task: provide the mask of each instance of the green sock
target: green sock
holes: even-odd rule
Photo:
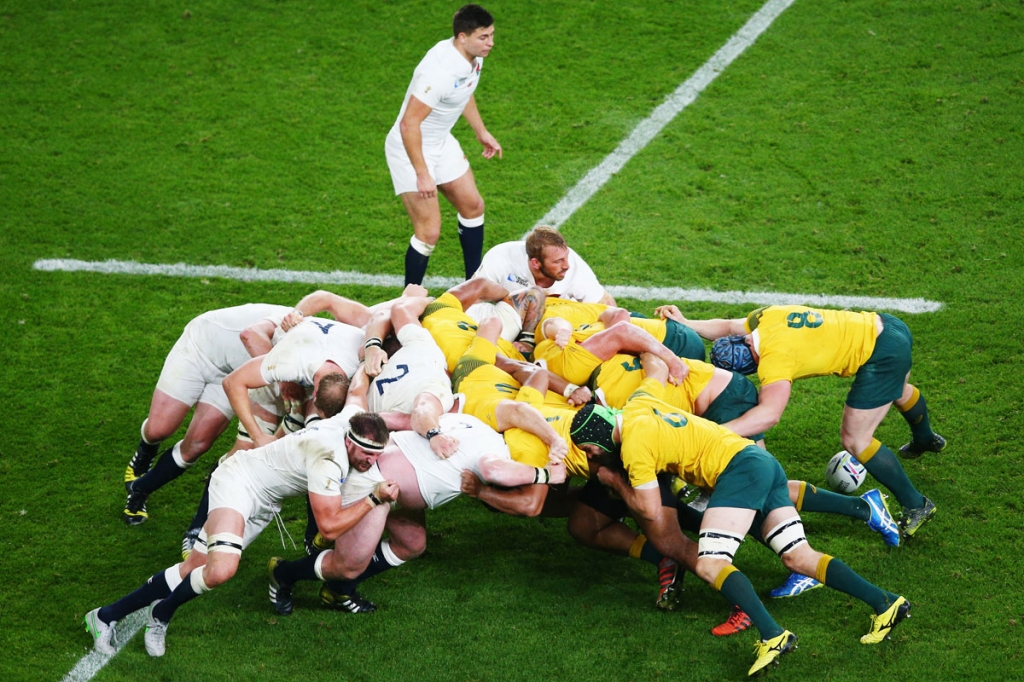
[[[911,429],[913,441],[919,443],[928,443],[935,435],[930,425],[929,415],[924,395],[918,394],[918,398],[912,407],[904,411],[899,411],[907,422]]]
[[[762,641],[781,635],[784,630],[772,617],[767,611],[755,592],[748,578],[738,570],[734,570],[723,581],[720,588],[721,593],[732,603],[740,608],[749,615],[754,625],[759,630]]]
[[[909,509],[919,508],[924,505],[924,497],[912,484],[899,461],[889,448],[881,444],[874,456],[862,463],[872,476],[890,490],[902,506]]]
[[[644,561],[652,564],[656,566],[659,564],[664,557],[657,549],[652,542],[647,541],[642,548],[639,558]]]
[[[804,511],[830,513],[844,515],[863,521],[868,521],[871,515],[869,504],[859,497],[843,495],[820,489],[808,483],[802,483],[803,487],[799,510]]]
[[[870,583],[860,576],[839,559],[833,558],[827,563],[824,585],[850,595],[863,601],[871,607],[876,613],[883,613],[899,596],[882,589]]]

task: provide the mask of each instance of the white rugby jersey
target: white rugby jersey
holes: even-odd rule
[[[461,472],[468,469],[480,477],[479,460],[485,455],[491,455],[511,460],[509,449],[502,436],[476,417],[459,413],[447,413],[440,416],[439,423],[441,432],[459,439],[459,447],[453,455],[446,459],[440,459],[431,449],[428,441],[412,431],[401,431],[392,433],[392,439],[415,469],[421,494],[428,508],[433,509],[446,503],[461,494]]]
[[[240,339],[240,333],[249,326],[265,319],[270,319],[277,324],[294,308],[269,304],[246,304],[244,305],[209,311],[195,318],[187,325],[183,336],[187,341],[189,350],[201,357],[226,375],[246,362],[251,358]]]
[[[530,270],[525,241],[499,243],[486,252],[474,277],[481,277],[503,285],[510,293],[525,287],[536,286],[536,282]],[[569,248],[569,268],[564,278],[543,290],[549,295],[585,303],[599,303],[604,295],[604,289],[590,267],[573,249]]]
[[[345,437],[349,430],[349,419],[363,410],[349,405],[339,414],[331,418],[317,421],[312,425],[256,449],[239,451],[223,461],[216,471],[215,475],[236,477],[247,485],[262,505],[273,507],[286,498],[304,495],[308,492],[328,496],[338,496],[349,473],[349,462],[345,445]]]
[[[438,398],[445,413],[452,408],[454,399],[446,370],[447,363],[444,355],[429,332],[418,325],[409,324],[402,327],[398,334],[398,339],[402,346],[388,361],[381,372],[371,383],[368,393],[368,408],[374,412],[395,411],[410,414],[417,394],[427,392]]]
[[[363,345],[364,331],[360,328],[325,318],[311,317],[306,318],[287,333],[264,358],[261,365],[261,373],[264,381],[270,383],[283,381],[296,382],[305,387],[312,387],[314,375],[326,361],[331,361],[339,365],[348,377],[352,377],[359,365],[359,351]]]
[[[431,112],[421,124],[422,142],[424,148],[439,146],[443,143],[458,120],[479,82],[483,59],[479,57],[470,62],[456,49],[453,38],[446,38],[430,49],[415,69],[412,80],[406,92],[402,107],[388,137],[400,135],[399,124],[408,105],[409,98],[413,96],[431,108]]]

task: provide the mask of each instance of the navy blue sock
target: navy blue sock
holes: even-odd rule
[[[136,476],[140,476],[149,470],[152,461],[159,451],[161,441],[154,443],[149,443],[141,439],[130,464],[134,471]]]
[[[138,610],[148,606],[154,601],[166,598],[171,592],[164,576],[164,570],[153,575],[141,586],[129,594],[117,601],[100,609],[98,615],[101,621],[109,624],[114,621],[119,621]]]
[[[185,469],[180,467],[174,459],[172,452],[173,447],[164,451],[159,459],[150,471],[133,482],[132,489],[136,492],[151,494],[184,473]]]
[[[198,532],[203,526],[208,517],[209,503],[209,488],[213,473],[216,469],[216,465],[206,479],[203,493],[196,512],[189,526],[188,531],[193,531]]]
[[[184,578],[181,584],[176,587],[168,596],[154,606],[153,611],[153,617],[165,623],[169,622],[178,608],[185,603],[199,596],[200,593],[196,592],[193,587],[191,581],[191,573]],[[202,571],[204,567],[199,567],[192,571]]]
[[[283,561],[279,563],[274,573],[277,580],[281,583],[293,585],[300,581],[314,581],[319,579],[315,571],[315,565],[318,554],[291,561]]]
[[[470,279],[475,273],[479,267],[482,259],[484,239],[484,224],[474,227],[467,227],[459,220],[458,231],[463,254],[465,273],[466,279]]]
[[[360,575],[353,579],[349,580],[340,580],[328,581],[328,586],[335,592],[341,594],[350,595],[355,591],[357,586],[367,579],[393,568],[384,556],[382,546],[382,541],[380,541],[368,566]]]
[[[429,257],[422,254],[417,251],[410,245],[407,250],[405,258],[405,284],[422,284],[427,268]]]
[[[306,501],[307,517],[307,523],[304,535],[307,542],[310,544],[318,532],[318,528],[311,504],[307,495]]]

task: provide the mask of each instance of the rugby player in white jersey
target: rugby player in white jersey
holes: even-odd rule
[[[461,7],[453,17],[453,37],[441,41],[428,51],[415,70],[396,121],[386,138],[385,153],[396,195],[400,196],[413,225],[414,232],[405,256],[405,282],[422,283],[430,256],[440,236],[441,220],[438,190],[458,212],[458,226],[467,279],[476,271],[482,255],[484,232],[484,203],[465,155],[451,131],[460,116],[466,119],[482,146],[484,158],[502,157],[502,147],[486,128],[478,111],[475,96],[483,61],[494,45],[494,18],[482,7],[473,4]]]
[[[246,329],[263,322],[273,325],[293,308],[268,304],[247,304],[206,312],[190,321],[166,358],[152,398],[149,413],[141,428],[141,440],[125,471],[124,481],[128,495],[122,516],[128,525],[138,525],[149,519],[146,504],[149,495],[176,478],[204,454],[227,428],[235,412],[220,383],[226,376],[252,358],[241,337]],[[274,396],[264,392],[255,397],[256,403],[252,405],[248,392],[238,400],[264,424],[276,423],[280,415]],[[164,440],[177,430],[194,406],[195,410],[183,439],[166,450],[151,471],[150,466]],[[262,355],[270,350],[272,339],[268,336],[262,344],[253,345],[252,350]],[[254,421],[253,429],[262,426]]]
[[[419,322],[418,315],[422,308],[422,296],[411,299],[399,300],[392,308],[377,310],[367,326],[365,348],[365,366],[367,374],[373,378],[367,396],[368,409],[374,412],[395,412],[410,415],[410,428],[429,442],[431,448],[438,457],[447,457],[454,453],[459,443],[454,436],[441,433],[438,421],[441,415],[451,410],[455,404],[445,356],[431,334]],[[389,356],[383,349],[383,340],[392,330],[401,346]]]
[[[541,289],[548,297],[563,298],[584,303],[600,303],[614,307],[615,301],[600,283],[590,266],[573,250],[569,248],[560,232],[549,226],[537,226],[527,234],[524,241],[507,242],[494,246],[486,253],[473,277],[503,285],[510,293],[527,287]],[[501,308],[502,304],[481,301],[468,308],[466,312],[478,322],[491,317],[500,317],[503,322],[502,338],[512,341],[516,339],[516,331]],[[520,340],[530,344],[532,335],[528,333]]]
[[[376,610],[376,605],[358,593],[355,587],[365,580],[422,554],[426,547],[425,510],[441,506],[461,494],[462,471],[470,471],[491,484],[506,487],[539,484],[558,484],[565,481],[566,471],[561,461],[553,461],[540,468],[513,461],[502,437],[476,417],[451,412],[440,417],[440,429],[457,437],[458,450],[445,460],[437,457],[426,440],[412,431],[397,431],[391,434],[391,441],[374,466],[349,476],[342,490],[345,504],[355,504],[387,481],[394,481],[400,489],[395,509],[383,506],[370,512],[349,531],[338,538],[334,548],[291,562],[275,557],[269,563],[270,599],[278,613],[286,615],[293,611],[292,589],[297,582],[304,580],[326,580],[320,591],[321,600],[330,607],[353,613],[368,613]],[[389,539],[381,539],[386,528]]]
[[[351,470],[366,471],[374,464],[388,441],[388,428],[381,417],[350,406],[335,417],[319,421],[301,431],[252,450],[242,451],[224,460],[213,475],[210,488],[210,514],[197,543],[187,560],[155,574],[137,589],[114,603],[90,611],[85,617],[86,629],[93,635],[95,651],[108,655],[116,652],[115,631],[117,622],[141,608],[150,607],[144,640],[147,652],[152,656],[164,655],[167,626],[178,607],[230,579],[237,570],[242,552],[277,515],[283,499],[308,494],[314,514],[325,538],[333,539],[346,532],[380,504],[398,499],[399,488],[393,481],[384,481],[361,500],[343,507],[341,489]]]
[[[265,445],[275,438],[260,431],[253,412],[248,407],[246,398],[248,391],[277,382],[293,382],[313,391],[314,402],[323,404],[327,401],[339,406],[323,416],[332,416],[344,403],[349,381],[360,363],[359,353],[363,345],[364,331],[360,328],[343,322],[310,316],[295,326],[265,355],[253,358],[224,378],[223,388],[242,425],[251,436],[256,445]]]
[[[494,246],[487,252],[474,276],[483,278],[503,285],[510,292],[526,287],[539,287],[549,296],[587,303],[601,303],[614,306],[615,300],[602,286],[591,268],[573,249],[569,248],[563,236],[554,228],[547,226],[537,226],[528,233],[523,241],[507,242]]]

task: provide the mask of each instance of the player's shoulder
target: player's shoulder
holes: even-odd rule
[[[525,260],[526,252],[526,246],[524,241],[510,241],[497,244],[490,248],[484,255],[485,260],[489,257],[493,260],[514,258],[518,256]]]
[[[458,70],[465,61],[455,48],[451,38],[447,38],[439,41],[428,50],[417,67],[417,71],[449,75]]]

